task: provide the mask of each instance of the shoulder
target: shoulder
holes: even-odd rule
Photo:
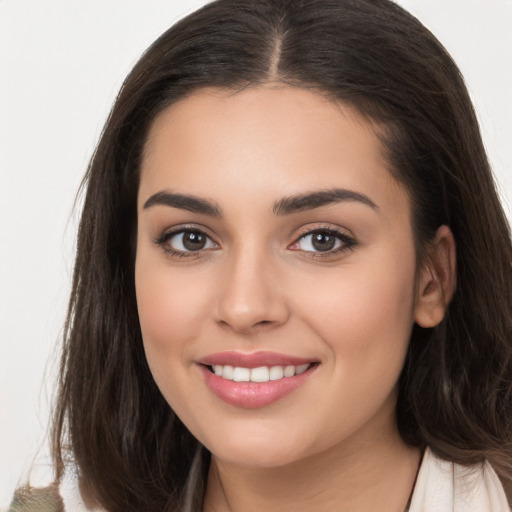
[[[85,505],[79,490],[78,479],[74,476],[67,475],[63,481],[59,484],[54,484],[44,487],[33,487],[30,485],[26,485],[18,489],[15,493],[10,506],[7,512],[107,512],[97,508],[90,508]]]
[[[409,512],[511,512],[502,486],[494,470],[487,462],[471,466],[464,466],[438,458],[427,447],[418,476]]]
[[[65,510],[63,501],[59,493],[58,485],[53,484],[46,487],[34,487],[26,485],[16,490],[8,512],[62,512]]]

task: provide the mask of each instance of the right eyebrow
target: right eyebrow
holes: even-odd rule
[[[215,202],[211,201],[191,195],[174,193],[165,190],[156,193],[150,196],[143,205],[143,209],[148,209],[157,205],[169,206],[175,208],[182,209],[196,213],[217,217],[222,217],[222,212],[220,208]]]

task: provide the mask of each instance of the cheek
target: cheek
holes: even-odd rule
[[[140,323],[145,351],[149,366],[159,387],[173,377],[175,371],[179,371],[182,363],[188,360],[189,341],[197,338],[201,328],[200,319],[208,303],[208,299],[204,289],[192,285],[193,279],[184,272],[173,272],[171,267],[164,263],[156,261],[141,254],[137,259],[135,270],[136,296]]]
[[[190,288],[180,286],[179,282],[165,278],[165,274],[161,274],[155,271],[142,272],[136,282],[138,310],[143,333],[156,342],[163,342],[171,336],[180,338],[190,330],[191,326],[195,325],[195,319],[198,315],[201,294]],[[195,307],[190,307],[191,303]]]
[[[379,265],[354,265],[340,272],[337,279],[333,279],[329,282],[316,281],[316,286],[305,286],[309,291],[306,307],[302,309],[305,322],[323,341],[329,352],[325,368],[330,372],[333,388],[337,388],[335,410],[331,404],[327,408],[333,412],[326,421],[335,436],[337,432],[349,433],[363,423],[385,404],[394,407],[396,386],[404,363],[413,323],[414,287],[415,264],[412,257],[409,263],[381,259]],[[345,415],[347,410],[351,411],[350,419]]]
[[[303,316],[313,329],[323,338],[340,365],[344,367],[349,365],[353,368],[380,370],[385,373],[387,363],[392,373],[401,367],[408,343],[413,323],[414,313],[414,295],[415,259],[413,250],[409,250],[400,257],[393,257],[395,252],[387,252],[369,262],[361,259],[358,263],[340,269],[337,274],[304,285],[308,293],[303,295]]]

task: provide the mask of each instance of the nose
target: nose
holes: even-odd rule
[[[250,334],[277,327],[285,323],[289,316],[288,306],[282,288],[278,265],[267,255],[253,251],[241,249],[237,254],[233,254],[225,263],[224,272],[219,276],[221,281],[217,309],[217,321],[223,326],[244,334]]]

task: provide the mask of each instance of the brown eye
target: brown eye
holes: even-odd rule
[[[182,241],[184,248],[190,251],[194,251],[202,249],[206,246],[207,238],[203,233],[195,231],[190,231],[182,233]]]
[[[356,245],[356,241],[352,238],[343,233],[334,230],[322,229],[317,229],[303,235],[295,242],[292,249],[310,253],[335,253],[342,250],[352,248]]]
[[[321,252],[328,251],[334,249],[336,242],[336,237],[332,234],[328,232],[318,232],[311,234],[312,238],[311,243],[315,250]]]
[[[164,236],[158,243],[162,245],[167,246],[169,250],[181,253],[194,252],[200,251],[206,249],[211,249],[218,246],[203,232],[198,230],[183,230],[176,232],[170,233]]]

